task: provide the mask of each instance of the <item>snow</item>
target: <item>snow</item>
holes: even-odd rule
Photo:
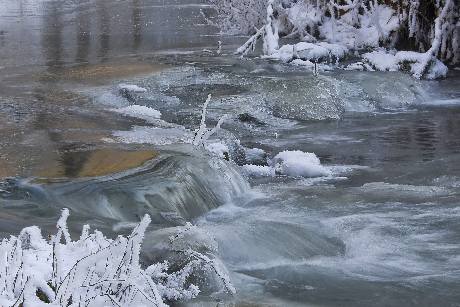
[[[324,48],[328,50],[329,55],[336,58],[337,59],[342,59],[349,51],[349,50],[345,45],[341,44],[334,44],[326,42],[318,42],[317,45]]]
[[[145,106],[135,105],[131,105],[126,107],[115,109],[112,110],[116,112],[128,116],[138,118],[148,121],[153,121],[151,120],[159,119],[161,116],[161,112],[152,108]]]
[[[166,262],[149,264],[145,269],[141,267],[139,256],[144,235],[151,220],[146,214],[128,237],[119,236],[115,239],[107,238],[97,230],[90,234],[89,226],[84,226],[80,238],[76,241],[72,241],[67,230],[68,209],[64,209],[57,224],[58,232],[48,240],[44,239],[39,228],[34,226],[23,229],[18,237],[13,236],[0,242],[0,306],[11,306],[19,304],[26,306],[70,307],[85,306],[95,307],[116,306],[167,306],[164,301],[171,301],[191,299],[197,296],[201,290],[189,280],[197,280],[196,272],[214,275],[220,282],[221,291],[233,294],[235,290],[222,263],[205,253],[201,253],[190,248],[182,249],[175,242],[192,231],[197,232],[196,227],[191,225],[184,226],[179,233],[170,235],[169,241],[176,253],[185,255],[184,261],[171,266]],[[39,289],[50,303],[45,303],[37,294]],[[63,235],[65,243],[61,243]]]
[[[130,92],[140,93],[144,93],[147,92],[147,89],[140,87],[136,85],[121,83],[123,84],[119,84],[118,87],[120,90],[124,90]]]
[[[304,152],[300,151],[283,151],[274,157],[272,164],[277,174],[286,175],[292,177],[318,177],[331,175],[328,169],[321,165],[319,158],[313,153]]]
[[[269,58],[282,60],[280,61],[285,62],[289,62],[296,59],[300,59],[304,61],[308,61],[307,63],[323,61],[326,62],[330,62],[334,59],[338,60],[344,57],[348,52],[348,48],[342,45],[336,44],[331,44],[326,42],[314,43],[300,42],[294,45],[286,44],[281,47],[268,56]]]
[[[345,69],[343,70],[358,71],[366,71],[364,70],[370,71],[374,71],[374,70],[369,64],[359,61],[358,62],[352,63],[343,68]]]
[[[229,160],[229,150],[228,146],[220,142],[217,142],[215,143],[208,144],[205,146],[206,150],[207,150],[213,154],[223,159]]]
[[[432,80],[446,77],[448,70],[447,66],[437,59],[426,53],[422,53],[411,51],[407,51],[391,52],[380,49],[362,55],[364,62],[356,62],[345,67],[346,70],[363,70],[372,71],[376,70],[381,71],[398,71],[402,69],[402,67],[409,67],[410,72],[414,77],[420,79],[422,75],[425,79]]]
[[[384,51],[374,51],[369,53],[365,53],[362,57],[370,63],[376,70],[383,71],[398,71],[399,69],[399,65],[397,60],[395,56]]]
[[[275,174],[275,169],[269,166],[264,166],[249,164],[245,164],[247,165],[243,165],[243,172],[247,175],[255,177],[273,177],[277,174]]]
[[[331,176],[332,174],[330,170],[322,165],[319,159],[315,154],[296,150],[297,151],[284,151],[276,155],[273,159],[269,161],[268,166],[249,164],[243,165],[242,169],[247,175],[257,177],[272,177],[278,175],[293,177],[314,177]]]
[[[395,56],[400,63],[405,62],[410,65],[411,69],[410,70],[414,77],[419,78],[423,76],[427,79],[434,79],[446,77],[448,70],[447,66],[437,59],[433,57],[428,53],[421,53],[409,51],[400,51],[395,54]],[[424,73],[425,69],[427,70],[425,75]]]
[[[425,76],[426,79],[432,80],[446,77],[448,72],[448,67],[438,59],[433,59],[433,61],[429,68],[427,73]]]

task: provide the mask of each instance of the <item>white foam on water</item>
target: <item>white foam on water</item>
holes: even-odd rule
[[[395,184],[383,182],[374,182],[370,183],[366,183],[359,189],[365,192],[376,194],[398,193],[403,195],[410,196],[424,197],[437,196],[444,196],[449,195],[453,192],[448,189],[443,187],[433,186],[419,186],[404,184]]]

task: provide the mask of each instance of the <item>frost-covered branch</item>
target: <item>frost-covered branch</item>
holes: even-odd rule
[[[211,94],[209,94],[204,104],[202,109],[200,125],[197,131],[193,140],[192,144],[196,146],[204,146],[206,141],[215,133],[219,130],[224,121],[226,120],[227,116],[224,115],[224,116],[220,118],[218,122],[214,128],[209,130],[206,125],[206,120],[207,108],[210,101],[212,97]]]

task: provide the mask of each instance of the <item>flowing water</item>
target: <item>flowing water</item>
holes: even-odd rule
[[[242,38],[219,35],[216,29],[206,24],[201,12],[212,17],[212,9],[200,0],[90,0],[84,1],[0,0],[0,236],[6,237],[34,223],[50,234],[62,208],[71,209],[70,227],[76,235],[84,222],[111,235],[126,232],[147,212],[153,220],[144,244],[144,261],[161,260],[161,239],[189,221],[214,237],[219,247],[216,255],[229,271],[238,294],[231,296],[214,295],[205,285],[201,296],[183,306],[460,306],[460,74],[453,69],[446,81],[416,81],[406,74],[338,71],[314,75],[309,71],[259,59],[239,59],[231,54]],[[249,148],[261,148],[265,154],[253,163],[263,164],[283,150],[299,150],[316,153],[332,175],[317,178],[259,177],[246,173],[242,165],[251,161]],[[212,95],[208,110],[208,127],[214,126],[222,115],[230,115],[209,142],[222,141],[229,147],[230,162],[190,143],[194,129],[199,126],[202,106],[208,94]],[[134,104],[160,110],[161,119],[124,116],[115,110]],[[138,93],[119,91],[119,83],[137,84],[148,91]],[[199,234],[189,240],[201,243]]]

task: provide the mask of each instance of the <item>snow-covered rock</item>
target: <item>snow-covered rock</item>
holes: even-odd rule
[[[222,159],[229,160],[230,158],[229,149],[227,145],[223,143],[219,142],[214,142],[216,143],[207,144],[205,147],[208,151]]]
[[[304,152],[300,151],[283,151],[274,157],[272,162],[272,166],[275,170],[276,174],[286,175],[293,177],[318,177],[331,175],[328,169],[321,165],[319,158],[313,153]]]
[[[292,177],[316,177],[329,176],[332,174],[330,170],[322,165],[319,159],[315,154],[296,150],[297,151],[284,151],[278,154],[270,161],[268,166],[249,164],[243,165],[243,170],[247,175],[255,177],[272,177],[278,175],[282,175]]]

